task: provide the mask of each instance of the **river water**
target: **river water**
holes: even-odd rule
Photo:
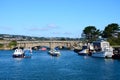
[[[30,58],[26,58],[20,59],[12,58],[12,55],[14,51],[10,50],[1,50],[0,53],[0,80],[120,80],[120,60],[107,59],[99,58],[95,58],[87,56],[80,56],[73,52],[74,51],[66,50],[61,50],[61,56],[57,57],[53,57],[49,55],[48,55],[47,51],[33,51],[32,57]]]

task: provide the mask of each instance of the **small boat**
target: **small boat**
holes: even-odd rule
[[[25,56],[23,57],[27,58],[31,58],[32,54],[32,50],[30,49],[26,49],[24,50],[24,54]]]
[[[32,50],[30,49],[23,49],[25,50],[20,49],[16,49],[13,54],[13,58],[30,58],[32,55]]]
[[[49,53],[49,54],[53,56],[60,56],[60,54],[61,56],[60,51],[55,50],[51,50],[47,52]]]
[[[91,52],[93,52],[93,48],[91,44],[87,44],[89,45],[83,45],[81,49],[74,49],[74,53],[75,52],[79,55],[91,56]]]
[[[13,58],[24,58],[25,54],[24,56],[24,53],[22,49],[16,49],[13,54]]]
[[[40,50],[42,51],[46,51],[47,49],[44,47],[43,46]]]
[[[88,49],[84,49],[80,51],[77,53],[80,55],[88,55],[89,54],[89,50]]]
[[[92,54],[93,57],[97,57],[108,58],[112,58],[113,54],[113,49],[110,45],[109,42],[101,40],[99,41],[97,41],[93,42],[93,45],[95,50]]]

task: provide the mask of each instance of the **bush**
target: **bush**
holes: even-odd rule
[[[0,44],[0,48],[2,48],[4,45],[5,44]]]
[[[9,43],[9,47],[13,47],[17,46],[17,41],[14,40]]]

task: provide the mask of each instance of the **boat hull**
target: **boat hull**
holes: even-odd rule
[[[48,51],[48,53],[52,56],[60,56],[60,52],[58,51]]]
[[[13,54],[13,56],[11,57],[16,58],[24,58],[25,55],[24,54],[20,54],[16,55],[18,54]]]
[[[83,55],[84,56],[88,55],[88,49],[85,49],[80,51],[79,50],[78,55]]]
[[[56,56],[61,56],[58,54],[51,54],[49,55]]]
[[[112,58],[113,53],[107,52],[103,52],[105,51],[101,52],[103,51],[99,52],[96,52],[92,53],[92,57],[96,57],[105,58]]]

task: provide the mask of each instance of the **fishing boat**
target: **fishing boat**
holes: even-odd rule
[[[76,49],[73,51],[76,51],[78,55],[87,55],[88,51],[88,49],[87,45],[83,45],[85,46],[82,46],[82,49],[78,49],[77,51]]]
[[[24,57],[27,58],[31,58],[32,54],[32,49],[24,49]]]
[[[60,56],[60,54],[61,56],[60,51],[56,50],[51,50],[47,52],[49,53],[49,54],[53,56]]]
[[[79,50],[78,55],[88,55],[89,54],[88,50],[89,51],[88,49],[84,49],[80,51]]]
[[[91,52],[93,52],[93,48],[92,44],[88,43],[90,44],[83,45],[82,48],[78,49],[74,49],[74,53],[75,52],[79,55],[84,55],[91,56]]]
[[[13,58],[24,58],[25,54],[24,56],[24,53],[22,49],[16,49],[13,54]]]
[[[92,54],[93,57],[97,57],[106,58],[112,58],[113,54],[113,49],[110,45],[109,42],[102,40],[98,40],[100,41],[95,41],[93,42],[94,50],[95,50]]]
[[[32,55],[32,50],[30,49],[23,49],[25,50],[19,49],[15,49],[15,50],[12,56],[14,57],[12,58],[30,58]]]

